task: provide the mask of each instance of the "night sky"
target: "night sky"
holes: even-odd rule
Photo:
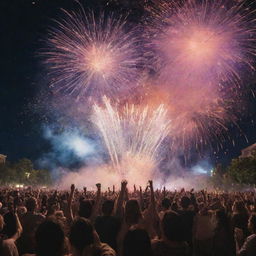
[[[38,53],[43,46],[42,39],[46,37],[47,29],[52,23],[52,19],[57,18],[61,15],[60,8],[70,9],[74,5],[73,1],[61,0],[11,0],[0,0],[0,7],[1,57],[0,66],[0,109],[1,113],[0,130],[0,154],[6,154],[10,161],[15,161],[21,158],[25,157],[35,161],[40,158],[42,154],[51,150],[51,146],[48,141],[43,138],[42,133],[42,128],[46,122],[49,122],[42,110],[37,104],[42,88],[47,91],[49,83],[46,76]],[[240,153],[241,149],[256,142],[256,103],[252,93],[248,93],[246,97],[248,113],[245,112],[238,122],[240,128],[234,127],[230,127],[229,135],[223,145],[223,149],[219,149],[215,155],[217,148],[215,145],[212,150],[207,150],[207,153],[213,161],[226,163],[232,158],[237,157]],[[135,18],[140,16],[141,10],[136,10],[133,4],[123,1],[118,5],[114,2],[106,7],[118,10],[121,4],[123,9],[131,8],[131,11]],[[91,8],[97,8],[96,0],[83,1],[84,5]],[[254,79],[249,81],[247,86],[255,90]],[[97,4],[102,7],[107,1],[100,1],[104,4]],[[48,101],[46,96],[43,101]],[[248,142],[245,138],[246,135]]]

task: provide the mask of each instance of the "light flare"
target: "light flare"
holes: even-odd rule
[[[170,1],[166,0],[153,0],[153,4],[148,9],[151,16],[149,20],[147,33],[150,50],[157,54],[155,67],[158,71],[163,82],[170,81],[181,76],[185,79],[190,79],[191,76],[205,83],[209,82],[217,84],[225,82],[238,85],[242,78],[242,74],[241,69],[249,68],[254,70],[254,57],[256,53],[256,29],[254,17],[255,9],[252,2],[244,1],[232,1],[223,0],[215,1],[193,0]]]

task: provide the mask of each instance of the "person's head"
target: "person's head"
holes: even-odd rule
[[[250,217],[248,221],[248,229],[249,229],[251,233],[256,233],[256,215],[254,212]]]
[[[247,214],[247,213],[244,202],[242,201],[235,201],[232,207],[233,214],[234,213],[243,214]]]
[[[124,238],[123,245],[123,255],[126,256],[150,256],[152,255],[151,246],[151,242],[148,234],[146,230],[138,228],[133,228],[135,229],[130,229],[126,234]]]
[[[84,200],[80,202],[79,209],[78,213],[80,217],[89,218],[90,218],[92,211],[92,202],[89,200]]]
[[[175,202],[171,204],[171,210],[176,212],[177,210],[178,212],[178,204]]]
[[[112,200],[107,200],[103,203],[102,207],[102,211],[103,215],[108,216],[110,216],[112,213],[114,206],[114,201]]]
[[[11,238],[17,231],[17,227],[16,218],[14,214],[15,213],[9,212],[4,215],[4,222],[5,224],[3,230],[2,229],[3,234],[4,234],[9,238]]]
[[[37,206],[37,202],[35,198],[33,197],[31,197],[27,199],[26,202],[26,207],[28,212],[34,212],[36,210]]]
[[[187,209],[189,206],[191,202],[190,198],[186,196],[183,196],[181,199],[180,204],[183,209]]]
[[[94,243],[94,230],[92,225],[90,221],[87,219],[80,217],[76,219],[71,227],[69,236],[69,240],[72,247],[74,249],[81,254],[82,254],[84,248]]]
[[[228,228],[229,224],[229,222],[228,217],[224,210],[216,210],[215,215],[217,223],[218,226],[220,227],[224,227]]]
[[[36,255],[39,256],[60,256],[64,255],[64,249],[65,237],[64,232],[59,224],[51,219],[52,220],[47,220],[40,224],[36,231],[35,237],[36,243]]]
[[[169,209],[171,204],[170,199],[166,198],[164,198],[161,203],[163,210],[168,210]]]
[[[207,216],[209,211],[208,212],[208,208],[203,205],[202,207],[202,205],[199,207],[200,211],[199,209],[199,214],[203,216]]]
[[[177,213],[173,211],[167,211],[164,215],[164,216],[161,223],[162,227],[163,233],[166,239],[170,241],[174,241],[178,242],[179,241],[183,241],[183,234],[182,221],[181,216]]]
[[[27,208],[25,206],[21,206],[17,208],[17,211],[18,215],[25,215],[23,214],[27,213]]]
[[[142,215],[141,214],[140,208],[137,200],[131,199],[132,200],[128,200],[125,206],[125,220],[127,224],[132,225],[137,224]]]

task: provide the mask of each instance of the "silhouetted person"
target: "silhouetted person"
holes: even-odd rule
[[[103,216],[98,216],[95,221],[95,228],[100,238],[101,242],[106,243],[110,246],[115,250],[117,249],[117,236],[120,229],[121,224],[120,220],[116,217],[111,215],[113,211],[114,205],[114,201],[112,200],[107,200],[103,203],[102,208],[102,210]]]
[[[100,242],[99,238],[90,221],[87,219],[79,217],[80,218],[75,219],[73,224],[72,224],[70,232],[69,239],[71,246],[71,248],[72,256],[106,256],[104,255],[111,256],[116,256],[115,251],[111,249],[108,245]]]
[[[123,256],[151,256],[152,254],[151,242],[148,234],[146,230],[138,228],[134,228],[136,229],[132,229],[127,232],[124,238],[123,247]]]

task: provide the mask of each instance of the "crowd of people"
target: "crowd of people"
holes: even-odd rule
[[[101,184],[96,184],[96,191],[88,191],[85,187],[81,192],[72,185],[69,191],[43,190],[30,188],[22,189],[0,188],[0,256],[16,256],[20,255],[31,256],[148,256],[230,256],[234,255],[245,256],[256,256],[256,203],[255,192],[244,192],[196,191],[192,190],[170,191],[165,188],[154,190],[152,180],[145,188],[135,186],[128,190],[127,181],[122,181],[120,189],[110,188],[106,191],[102,191]]]

